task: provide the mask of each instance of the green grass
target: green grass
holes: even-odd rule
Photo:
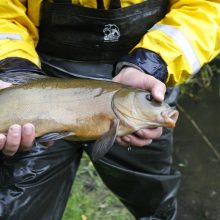
[[[219,81],[219,85],[218,87],[219,89],[218,94],[220,98],[220,56],[218,56],[210,63],[203,66],[203,67],[194,77],[190,78],[187,82],[183,83],[180,87],[180,96],[185,97],[196,99],[200,96],[200,93],[204,90],[211,89],[211,86],[213,78]]]
[[[123,220],[134,220],[134,219],[124,206],[121,203],[105,186],[98,175],[88,157],[84,155],[81,162],[72,190],[65,212],[62,220]]]

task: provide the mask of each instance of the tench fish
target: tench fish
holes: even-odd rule
[[[110,149],[115,140],[116,136],[121,136],[132,133],[142,128],[151,128],[159,126],[163,126],[173,128],[178,117],[178,111],[172,108],[164,102],[160,103],[153,100],[149,92],[112,82],[106,81],[87,79],[63,79],[50,77],[45,79],[37,80],[14,86],[4,89],[0,91],[0,102],[1,106],[0,113],[0,133],[6,133],[10,125],[14,124],[18,124],[22,125],[29,122],[34,124],[36,131],[36,137],[40,137],[38,141],[42,141],[56,140],[62,138],[67,138],[76,141],[96,140],[93,152],[93,159],[98,160]]]

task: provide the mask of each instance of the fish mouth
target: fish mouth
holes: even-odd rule
[[[174,109],[169,110],[171,111],[162,112],[161,114],[164,119],[165,126],[169,128],[174,128],[176,124],[179,114],[180,113],[176,110]]]

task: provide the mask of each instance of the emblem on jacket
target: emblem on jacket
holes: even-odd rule
[[[105,25],[105,26],[103,30],[104,36],[104,41],[107,42],[115,42],[119,40],[120,35],[120,31],[118,27],[114,24],[109,24]]]

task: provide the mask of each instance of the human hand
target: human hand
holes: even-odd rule
[[[22,126],[17,124],[12,125],[9,129],[7,135],[3,134],[0,134],[0,151],[4,152],[2,153],[8,156],[12,156],[19,150],[29,150],[32,146],[34,141],[35,135],[35,129],[33,125],[29,123],[26,124]],[[11,86],[13,84],[5,82],[4,82],[0,80],[0,89],[3,89]]]
[[[150,92],[155,100],[161,103],[164,99],[166,88],[165,84],[153,77],[132,67],[126,67],[121,70],[118,75],[114,77],[112,81],[127,85],[138,88],[146,90]],[[149,145],[152,141],[152,140],[160,137],[162,133],[162,127],[156,127],[158,128],[146,129],[142,129],[132,134],[123,136],[121,137],[117,137],[116,140],[120,145],[127,146],[130,144],[134,146],[143,147],[141,146]]]

